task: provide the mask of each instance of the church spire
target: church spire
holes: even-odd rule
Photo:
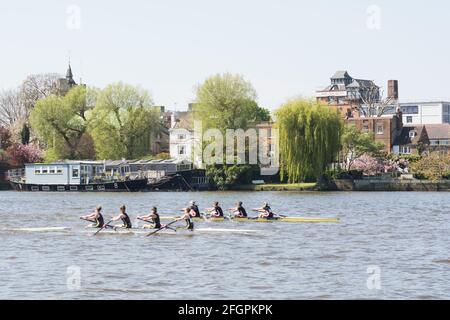
[[[73,78],[73,75],[70,62],[70,58],[69,61],[69,63],[67,72],[66,73],[66,78],[71,86],[76,84]]]

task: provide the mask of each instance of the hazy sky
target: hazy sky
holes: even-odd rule
[[[288,98],[296,95],[313,96],[315,90],[328,84],[330,76],[338,69],[345,69],[354,77],[372,79],[385,88],[388,79],[399,79],[401,100],[450,100],[450,1],[387,1],[378,0],[366,1],[344,0],[335,1],[267,0],[130,0],[126,1],[44,0],[34,1],[0,0],[0,90],[15,87],[30,73],[54,72],[65,73],[69,52],[75,77],[90,85],[101,87],[111,82],[120,81],[143,86],[151,92],[157,105],[176,106],[180,111],[193,99],[195,86],[211,74],[226,72],[240,73],[252,82],[258,93],[260,105],[274,109]]]

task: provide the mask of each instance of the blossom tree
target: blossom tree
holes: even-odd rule
[[[42,161],[42,153],[40,149],[35,146],[30,144],[29,145],[25,145],[14,143],[7,149],[7,153],[9,157],[11,165],[16,166],[22,166],[27,163],[33,163],[37,162]]]

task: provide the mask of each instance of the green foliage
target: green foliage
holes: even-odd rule
[[[20,136],[21,134],[21,143],[24,144],[29,144],[30,140],[30,130],[29,126],[25,123],[24,124],[21,131]]]
[[[340,149],[340,142],[343,124],[340,115],[337,111],[309,100],[296,99],[286,103],[276,111],[277,125],[279,129],[280,151],[281,166],[280,171],[280,176],[282,180],[286,179],[291,183],[295,183],[305,181],[317,180],[322,174],[329,163],[333,161]]]
[[[258,169],[254,166],[248,165],[212,165],[206,167],[206,174],[210,181],[220,190],[225,190],[237,185],[249,184],[251,182],[254,171]]]
[[[347,170],[350,170],[354,160],[364,155],[365,154],[376,157],[382,157],[382,153],[384,148],[384,144],[379,142],[375,142],[373,134],[369,133],[363,133],[357,128],[353,125],[346,125],[343,132],[341,141],[342,145],[342,152],[343,156],[348,158],[347,165]]]
[[[414,174],[417,179],[421,179],[425,178],[434,181],[445,178],[450,170],[450,155],[438,152],[434,152],[426,156],[424,156],[419,160],[411,164],[411,168]]]
[[[140,88],[125,84],[119,82],[108,86],[99,93],[96,105],[92,113],[92,122],[90,127],[98,159],[114,159],[123,158],[134,159],[142,157],[149,154],[151,142],[150,139],[152,133],[161,130],[161,126],[158,109],[153,107],[153,103],[148,92]]]
[[[270,119],[270,113],[265,109],[259,107],[256,102],[256,92],[252,85],[239,75],[234,75],[227,73],[213,76],[205,80],[203,84],[198,87],[195,109],[195,118],[202,121],[204,128],[216,128],[223,132],[227,129],[246,129],[250,122],[266,121]]]
[[[81,152],[83,139],[88,135],[87,130],[89,123],[88,114],[92,107],[91,100],[95,94],[95,92],[88,90],[83,86],[77,86],[72,89],[63,97],[52,95],[38,101],[30,116],[30,121],[31,125],[37,132],[39,136],[44,142],[48,149],[52,149],[52,153],[60,158],[81,159],[86,158],[86,155]]]

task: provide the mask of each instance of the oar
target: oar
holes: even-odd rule
[[[140,220],[144,222],[148,223],[150,222],[141,218],[137,218],[137,220]],[[176,232],[176,229],[175,228],[167,227],[166,225],[166,228],[172,230]]]
[[[104,224],[102,228],[101,228],[97,231],[94,233],[94,236],[98,234],[99,232],[108,227],[108,225],[114,220],[110,220],[108,223]]]
[[[171,225],[179,221],[177,220],[176,220],[172,221],[172,222],[168,224],[163,227],[162,227],[157,230],[150,233],[146,235],[147,237],[152,235],[162,230],[167,228]]]

